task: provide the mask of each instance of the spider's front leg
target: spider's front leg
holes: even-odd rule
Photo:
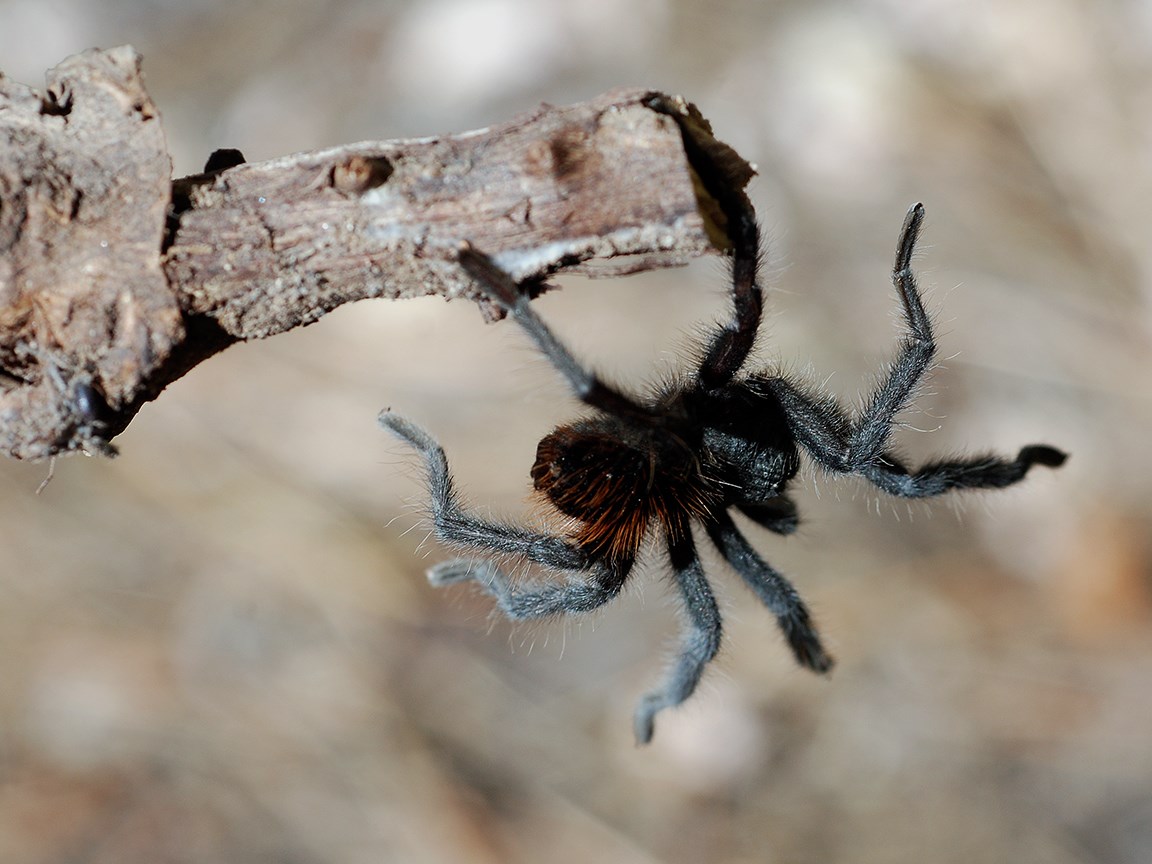
[[[1023,446],[1014,459],[991,455],[933,461],[916,470],[910,470],[887,449],[895,415],[907,406],[935,356],[936,347],[930,320],[924,309],[910,261],[924,220],[924,207],[918,203],[909,210],[899,237],[892,280],[901,300],[908,332],[888,373],[855,421],[831,400],[806,393],[800,387],[780,377],[757,381],[773,392],[788,415],[796,439],[825,467],[834,471],[860,474],[887,493],[908,498],[936,496],[957,488],[1001,488],[1021,481],[1034,464],[1056,468],[1066,461],[1066,453],[1047,445]]]
[[[551,570],[586,573],[588,578],[555,584],[514,585],[497,566],[485,560],[461,559],[445,562],[430,569],[428,575],[432,584],[439,586],[467,580],[475,581],[496,599],[503,612],[511,619],[539,618],[555,614],[583,613],[597,608],[617,596],[631,567],[632,560],[608,560],[591,557],[578,547],[560,537],[534,532],[509,524],[482,519],[466,511],[460,504],[444,451],[431,435],[415,423],[386,409],[379,417],[380,425],[418,451],[425,461],[432,519],[437,537],[447,543],[481,552],[517,555]]]

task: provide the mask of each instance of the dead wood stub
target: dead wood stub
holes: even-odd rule
[[[157,251],[163,235],[171,168],[158,115],[141,83],[138,55],[129,49],[87,52],[65,61],[49,73],[47,91],[42,94],[0,78],[0,305],[0,450],[20,458],[36,458],[74,449],[102,449],[106,435],[85,410],[86,396],[97,393],[114,415],[134,398],[140,387],[183,334],[179,306],[161,268]]]
[[[123,48],[80,54],[51,71],[46,95],[0,78],[0,450],[16,458],[41,458],[72,450],[102,451],[144,403],[202,360],[236,341],[262,338],[313,322],[343,303],[374,297],[397,298],[436,293],[449,298],[475,296],[456,258],[464,240],[484,252],[517,280],[537,284],[559,270],[627,272],[671,265],[730,244],[691,162],[707,159],[712,177],[719,169],[739,195],[751,174],[746,162],[713,138],[705,120],[682,100],[643,90],[619,90],[573,106],[546,106],[506,124],[453,136],[356,144],[243,165],[238,151],[217,151],[205,173],[173,181],[158,116],[144,89],[136,52]]]

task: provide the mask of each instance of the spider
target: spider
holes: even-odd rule
[[[773,614],[799,664],[821,674],[834,666],[803,600],[790,582],[757,553],[733,520],[733,509],[769,531],[786,536],[797,529],[799,512],[787,489],[800,468],[800,450],[829,472],[860,475],[888,494],[908,498],[936,496],[961,488],[1002,488],[1020,482],[1033,465],[1060,467],[1067,455],[1048,445],[1025,446],[1013,459],[990,455],[941,459],[910,469],[888,445],[895,415],[909,404],[935,353],[934,335],[909,266],[925,214],[920,203],[910,208],[899,236],[892,279],[901,303],[906,332],[895,360],[861,410],[852,414],[830,398],[772,371],[743,372],[761,321],[761,292],[758,285],[759,229],[747,199],[712,183],[708,188],[721,205],[733,243],[731,287],[734,315],[710,333],[694,371],[646,396],[632,396],[608,384],[576,360],[535,313],[520,286],[478,250],[463,246],[459,261],[487,297],[515,318],[590,411],[585,417],[558,427],[540,441],[531,475],[535,490],[576,527],[566,537],[477,517],[462,506],[442,447],[421,427],[387,409],[379,417],[381,425],[420,452],[426,465],[435,533],[442,541],[469,551],[509,555],[567,575],[567,579],[515,584],[491,560],[462,558],[433,565],[427,576],[435,587],[475,580],[512,620],[587,613],[618,596],[648,534],[659,533],[687,614],[679,652],[660,686],[642,697],[634,713],[634,735],[640,745],[651,741],[658,712],[688,700],[720,645],[723,622],[697,552],[691,525],[697,522],[723,557]]]

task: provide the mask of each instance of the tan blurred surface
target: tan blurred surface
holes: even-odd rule
[[[660,717],[655,744],[638,751],[629,738],[632,701],[656,679],[675,639],[675,608],[657,562],[637,574],[626,597],[589,621],[512,627],[491,617],[491,603],[467,589],[432,592],[421,571],[441,554],[414,513],[421,494],[412,458],[375,428],[376,411],[390,404],[440,436],[471,499],[500,513],[524,514],[534,442],[575,405],[511,326],[484,326],[476,309],[435,299],[345,307],[309,329],[227,351],[170,388],[119,440],[119,460],[69,458],[38,497],[45,466],[0,463],[0,862],[677,862],[1146,862],[1152,859],[1152,564],[1150,558],[1152,204],[1152,6],[1132,3],[877,0],[857,3],[499,0],[292,3],[0,1],[0,70],[37,87],[46,68],[92,44],[137,46],[181,175],[194,172],[215,147],[238,147],[252,160],[353,140],[453,132],[505,119],[540,102],[576,101],[618,85],[645,84],[689,97],[762,175],[751,188],[769,239],[770,308],[760,358],[811,372],[847,400],[855,399],[896,343],[887,268],[905,207],[922,199],[929,218],[917,265],[940,331],[944,361],[899,440],[912,456],[1047,441],[1073,453],[1061,472],[1037,472],[1019,489],[906,508],[856,483],[804,473],[799,534],[753,539],[808,597],[841,664],[829,681],[794,668],[767,613],[709,558],[728,624],[723,653],[688,706]],[[619,380],[641,384],[672,364],[698,327],[724,313],[723,267],[708,260],[684,270],[609,282],[569,282],[537,307],[579,354]]]

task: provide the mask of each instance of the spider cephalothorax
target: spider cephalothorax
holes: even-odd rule
[[[478,518],[460,505],[443,451],[426,431],[388,410],[380,415],[381,424],[421,452],[427,464],[433,521],[439,539],[471,552],[510,554],[556,571],[585,573],[585,579],[515,585],[489,560],[464,558],[438,564],[428,572],[433,585],[474,580],[494,596],[507,616],[518,619],[587,612],[617,596],[647,535],[659,531],[688,616],[680,653],[662,686],[642,697],[633,722],[638,742],[650,741],[657,712],[687,700],[719,647],[722,620],[700,562],[691,526],[698,523],[718,550],[775,616],[799,664],[823,673],[834,663],[822,645],[806,606],[790,582],[760,557],[733,522],[732,507],[773,533],[790,534],[798,525],[798,513],[786,489],[799,470],[801,449],[828,472],[859,474],[885,492],[902,497],[929,497],[964,488],[998,488],[1019,482],[1033,465],[1060,466],[1066,455],[1049,445],[1027,445],[1013,459],[990,455],[936,460],[916,469],[908,468],[888,445],[895,414],[907,406],[934,357],[936,344],[909,265],[925,211],[917,204],[908,212],[898,243],[893,277],[908,330],[893,364],[859,414],[852,415],[830,398],[770,370],[740,374],[754,342],[761,315],[761,294],[756,280],[760,237],[749,204],[705,171],[701,179],[721,206],[733,244],[733,320],[715,329],[693,374],[644,399],[623,394],[580,365],[534,313],[524,292],[485,256],[466,246],[460,262],[486,295],[518,321],[594,414],[554,430],[541,441],[531,474],[535,489],[576,527],[567,537]]]

